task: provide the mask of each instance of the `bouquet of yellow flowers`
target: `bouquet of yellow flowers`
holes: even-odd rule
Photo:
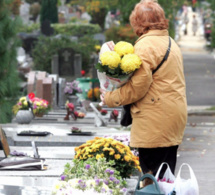
[[[123,178],[129,178],[133,172],[137,169],[141,171],[139,164],[139,158],[132,153],[129,147],[125,145],[121,142],[115,140],[111,138],[106,138],[96,137],[92,140],[90,140],[80,146],[75,148],[75,159],[88,160],[86,159],[95,157],[97,159],[102,158],[106,158],[107,162],[113,160],[115,163],[114,168],[118,171],[120,172],[120,176]]]
[[[132,44],[124,41],[117,42],[114,48],[114,51],[110,51],[110,50],[106,43],[104,44],[103,45],[100,51],[100,55],[99,62],[94,66],[97,70],[98,76],[100,83],[101,88],[110,91],[120,87],[126,83],[131,76],[135,70],[139,69],[142,63],[140,58],[135,54],[134,53],[134,48]]]

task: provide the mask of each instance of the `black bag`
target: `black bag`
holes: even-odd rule
[[[126,127],[132,124],[132,119],[131,115],[130,110],[132,104],[127,104],[129,105],[124,105],[122,110],[122,114],[120,123],[121,125]],[[170,50],[171,46],[171,40],[169,36],[169,46],[165,55],[163,59],[159,65],[158,65],[156,69],[152,71],[152,74],[154,74],[161,66],[164,62],[166,60],[167,60]]]

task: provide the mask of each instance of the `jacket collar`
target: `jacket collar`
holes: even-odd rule
[[[142,39],[143,38],[147,36],[169,36],[168,30],[164,29],[166,30],[151,30],[139,37],[135,43],[136,43]]]

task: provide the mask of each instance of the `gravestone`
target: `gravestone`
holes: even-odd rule
[[[74,65],[75,53],[73,49],[69,48],[65,48],[60,50],[58,56],[59,54],[59,76],[74,76],[75,74]]]
[[[58,106],[61,108],[65,106],[66,97],[64,91],[64,89],[66,85],[66,79],[64,78],[59,78],[58,83]]]
[[[43,79],[46,78],[47,74],[47,73],[43,71],[39,71],[36,76],[36,97],[41,98],[43,98]]]
[[[59,78],[57,74],[51,74],[47,77],[51,77],[53,80],[53,108],[56,109],[58,108],[57,101],[58,103],[58,82]]]
[[[43,99],[47,100],[48,101],[50,106],[52,107],[53,101],[53,78],[49,77],[47,77],[43,79]]]
[[[52,60],[52,64],[51,62],[52,68],[52,74],[59,74],[59,58],[58,54],[54,55],[53,54]]]
[[[82,66],[82,59],[81,54],[75,54],[74,59],[74,72],[75,78],[78,78],[82,76],[81,74]]]
[[[31,73],[30,71],[28,75],[27,86],[27,92],[28,94],[35,91],[36,79],[36,72],[35,71],[31,71]]]

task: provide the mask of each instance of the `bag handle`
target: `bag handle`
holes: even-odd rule
[[[180,167],[179,171],[178,172],[176,180],[177,178],[181,178],[180,175],[181,175],[181,171],[182,167],[186,165],[189,169],[191,179],[197,183],[195,184],[198,184],[197,180],[193,171],[193,170],[189,164],[185,163],[183,163]]]
[[[169,164],[165,162],[163,162],[160,166],[155,176],[156,179],[160,178],[159,177],[160,172],[164,164],[168,165],[167,166],[167,170],[170,170]]]
[[[164,62],[165,61],[166,61],[169,55],[171,47],[171,39],[169,36],[169,45],[166,53],[163,59],[159,65],[158,65],[156,69],[152,71],[152,74],[154,74],[161,66]]]
[[[158,184],[154,176],[150,174],[146,174],[142,176],[139,180],[136,187],[136,191],[137,189],[138,191],[140,186],[139,185],[140,181],[142,181],[146,178],[148,178],[152,179],[158,192],[161,194],[161,192]]]

